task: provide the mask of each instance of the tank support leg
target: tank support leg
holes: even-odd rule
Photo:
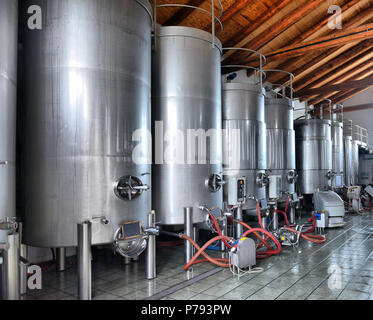
[[[56,268],[57,272],[64,272],[66,269],[66,248],[56,248]]]
[[[278,209],[276,204],[273,208],[273,223],[272,221],[273,226],[273,230],[278,230],[279,226],[278,215],[278,211],[277,211]]]
[[[295,224],[296,212],[295,213],[296,209],[294,205],[290,205],[290,224],[294,225]]]
[[[223,221],[223,225],[221,229],[222,233],[223,236],[227,236],[228,232],[227,227],[227,221],[225,218]],[[220,250],[224,252],[225,250],[226,252],[226,247],[223,241],[221,239],[220,244]]]
[[[20,266],[20,294],[23,295],[27,293],[27,281],[28,269],[28,265],[24,263],[21,263]],[[21,243],[20,246],[20,256],[27,260],[28,253],[28,249],[27,245]]]
[[[23,226],[22,222],[19,223],[19,227],[20,249],[20,257],[22,257],[20,267],[20,280],[19,278],[20,284],[20,294],[24,296],[27,292],[27,284],[28,266],[26,262],[28,257],[28,249],[27,245],[23,244],[22,238],[23,232]]]
[[[129,265],[131,262],[131,258],[127,257],[124,257],[124,263],[125,265]]]
[[[154,235],[149,235],[147,247],[146,252],[146,279],[150,280],[155,278],[157,277],[156,268],[156,236]],[[154,228],[156,227],[155,222],[155,215],[154,211],[153,211],[148,214],[148,228]]]
[[[2,294],[4,300],[19,300],[20,295],[20,285],[19,281],[20,277],[19,271],[20,267],[20,240],[19,233],[14,233],[7,236],[7,242],[3,252],[2,280]]]
[[[237,222],[236,227],[236,238],[239,239],[240,239],[243,233],[243,226]],[[236,208],[236,220],[243,221],[243,211],[241,206],[238,206],[237,210]]]
[[[91,222],[87,222],[78,225],[78,294],[79,300],[92,300],[92,293],[91,282],[92,278],[91,271]]]
[[[189,237],[193,239],[194,238],[193,231],[193,208],[189,207],[188,208],[184,208],[184,234]],[[193,248],[192,244],[188,241],[184,241],[185,248],[185,252],[184,256],[186,265],[192,258],[193,254]]]

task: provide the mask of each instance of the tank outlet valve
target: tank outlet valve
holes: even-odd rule
[[[256,181],[257,185],[261,188],[267,186],[269,182],[269,179],[267,174],[265,173],[258,173],[257,178],[256,176]]]
[[[292,170],[293,171],[289,171],[287,175],[287,179],[288,183],[292,184],[296,182],[298,177],[297,173],[296,172]]]
[[[226,183],[219,174],[211,174],[206,180],[205,184],[207,188],[208,188],[210,192],[215,193],[219,191]]]
[[[149,186],[142,183],[142,182],[139,178],[132,176],[126,176],[121,178],[116,182],[114,189],[114,191],[118,198],[119,198],[125,201],[129,201],[133,200],[137,198],[145,191],[151,190]]]

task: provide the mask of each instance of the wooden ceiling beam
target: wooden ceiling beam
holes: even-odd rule
[[[239,41],[235,41],[234,47],[238,47],[242,48],[246,47],[254,50],[258,50],[271,41],[301,19],[303,18],[323,2],[323,0],[312,0],[307,2],[295,10],[291,13],[281,19],[277,22],[268,30],[263,31],[252,40],[249,34]],[[223,58],[226,59],[230,56],[234,54],[234,52],[227,52]],[[241,52],[238,56],[242,57],[244,56]],[[288,4],[292,1],[287,1]]]
[[[341,94],[345,92],[350,91],[348,89],[343,91],[338,92],[338,91],[330,93],[325,94],[321,94],[316,97],[309,100],[310,103],[316,105],[327,98],[332,100],[333,99],[334,99],[336,95]],[[373,72],[373,67],[371,67],[364,70],[353,76],[349,77],[349,80],[362,80],[366,78],[364,77],[369,77]],[[332,81],[331,83],[328,84],[332,84]],[[369,85],[370,84],[366,85],[369,86]]]
[[[343,24],[343,28],[350,28],[362,25],[363,23],[367,23],[371,18],[373,14],[370,10],[365,10],[348,21]],[[314,32],[318,31],[322,26],[327,24],[328,20],[330,19],[330,15],[328,15],[323,19],[322,19],[307,31],[299,37],[301,41],[298,41],[298,37],[295,43],[299,43],[306,40],[314,34]],[[296,57],[285,60],[287,61],[280,63],[274,68],[284,70],[296,70],[302,62],[301,59],[304,57]],[[359,0],[350,1],[341,7],[343,13],[357,5],[359,5]],[[268,82],[274,81],[275,78],[280,84],[286,81],[285,77],[282,77],[280,81],[277,80],[281,78],[274,76],[276,75],[272,75],[268,78]],[[331,54],[339,50],[339,48],[333,48],[329,49]],[[317,62],[320,62],[325,57],[320,58],[316,57]],[[315,59],[312,60],[315,61]]]
[[[352,81],[354,80],[358,80],[362,77],[369,75],[373,72],[373,62],[367,65],[365,64],[367,63],[363,63],[354,68],[354,69],[344,73],[335,79],[334,79],[325,85],[331,86],[334,85],[343,80],[348,80]],[[316,97],[313,97],[311,101],[310,102],[318,103],[320,101],[326,98],[329,98],[332,94],[329,93],[316,95]],[[321,88],[314,88],[316,90]],[[301,96],[300,92],[298,96]],[[301,99],[302,102],[305,99]]]
[[[317,101],[313,100],[309,102],[314,105],[316,110],[320,106],[321,102],[325,100],[325,98],[327,98],[333,101],[334,104],[339,103],[346,100],[356,94],[365,90],[373,85],[373,84],[369,84],[362,89],[361,88],[353,89],[345,91],[341,91],[337,92],[332,95],[328,95],[322,99],[320,99]],[[373,74],[373,70],[368,71],[366,74],[364,78],[364,79],[369,77]],[[355,76],[354,79],[361,79],[361,75],[357,76]],[[344,98],[347,97],[348,95],[348,98]]]
[[[266,56],[268,62],[279,59],[284,59],[290,57],[299,56],[314,50],[318,50],[330,47],[342,46],[348,43],[360,41],[366,39],[373,39],[373,23],[371,23],[366,25],[354,28],[331,35],[306,42],[292,46],[285,47],[279,50],[263,54]],[[249,59],[251,60],[243,62],[246,64],[250,64],[255,63],[255,59]]]
[[[344,102],[352,97],[361,93],[367,90],[372,87],[373,87],[373,85],[368,87],[367,87],[363,89],[354,89],[348,92],[341,95],[337,98],[334,98],[333,102],[335,103],[335,104]]]
[[[240,0],[242,1],[237,1],[226,10],[223,13],[223,15],[221,19],[220,19],[223,25],[229,20],[236,16],[238,14],[252,2],[252,0]],[[211,23],[209,23],[207,27],[204,28],[205,31],[211,32]]]
[[[162,24],[165,26],[175,26],[179,25],[186,19],[195,11],[193,10],[195,9],[182,7],[173,15],[167,20]],[[193,6],[198,7],[205,1],[203,0],[190,0],[185,4]]]
[[[334,79],[342,72],[344,74],[353,68],[350,67],[356,64],[360,65],[368,62],[365,61],[373,56],[373,46],[371,48],[363,52],[359,55],[336,67],[331,66],[330,71],[321,76],[316,76],[316,79],[311,82],[305,86],[303,86],[302,90],[315,88],[320,87],[324,85]],[[318,68],[317,74],[319,70]]]
[[[294,82],[294,87],[296,91],[298,91],[304,88],[315,81],[319,79],[331,71],[337,68],[358,56],[363,55],[365,51],[371,50],[373,43],[373,39],[369,40],[366,40],[355,46],[346,52],[338,56],[327,63],[318,68],[316,72],[311,73],[305,76]]]
[[[370,85],[373,85],[373,77],[369,77],[362,80],[355,80],[341,83],[332,85],[325,86],[317,88],[302,90],[298,92],[293,96],[296,98],[303,97],[312,96],[320,94],[328,94],[339,91],[346,91],[350,89],[364,88]]]

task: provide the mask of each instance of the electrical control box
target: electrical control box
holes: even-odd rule
[[[235,251],[230,253],[231,255],[231,262],[233,266],[238,268],[240,269],[244,269],[252,267],[256,265],[256,245],[253,239],[245,237],[239,240],[236,245],[236,249]]]
[[[233,206],[242,205],[246,202],[246,178],[242,177],[236,178],[238,177],[230,177],[228,181],[228,204]]]
[[[268,196],[269,199],[278,199],[282,197],[282,177],[279,175],[270,175],[269,177]]]

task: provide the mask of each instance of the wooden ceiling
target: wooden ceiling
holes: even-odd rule
[[[302,100],[308,99],[310,104],[318,106],[326,99],[330,99],[335,103],[340,103],[361,92],[373,86],[373,0],[221,0],[224,10],[221,20],[224,26],[224,31],[219,37],[225,47],[243,47],[259,51],[267,57],[267,63],[264,69],[280,69],[293,73],[295,77],[294,87],[296,96]],[[168,7],[157,9],[157,22],[163,25],[178,25],[195,27],[211,32],[211,17],[203,12],[186,8]],[[257,61],[246,53],[229,51],[225,53],[223,63],[228,64],[237,63],[255,66]],[[328,23],[332,15],[327,12],[331,5],[338,5],[342,10],[342,29],[330,29]],[[211,0],[157,0],[157,4],[167,4],[178,3],[195,6],[211,11]],[[267,78],[268,82],[284,84],[288,81],[288,77],[278,73],[270,73]],[[218,2],[215,1],[215,12],[218,13]]]

